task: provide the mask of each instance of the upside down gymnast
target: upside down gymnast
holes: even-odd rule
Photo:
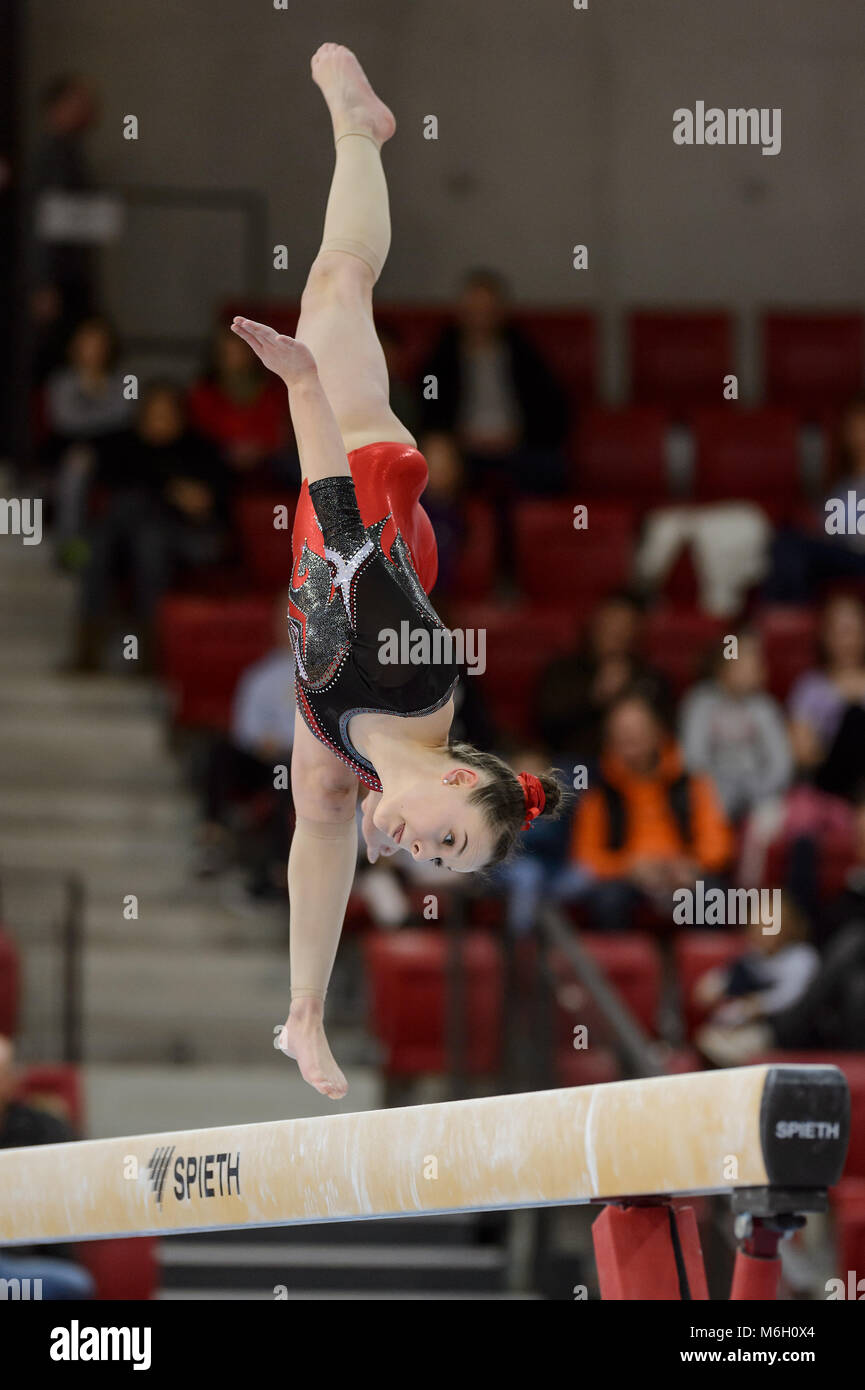
[[[443,627],[427,597],[436,577],[437,555],[432,526],[419,501],[428,472],[414,439],[390,409],[387,370],[373,321],[372,293],[391,244],[388,195],[379,149],[395,130],[394,116],[373,91],[353,53],[329,42],[315,53],[310,69],[331,113],[336,155],[321,245],[307,278],[295,340],[239,316],[231,327],[286,385],[304,479],[293,527],[293,565],[288,617],[296,659],[298,720],[290,770],[296,823],[289,859],[291,1006],[277,1044],[314,1088],[335,1100],[346,1095],[347,1083],[330,1050],[323,1028],[324,1001],[354,874],[357,846],[355,813],[360,784],[364,786],[363,831],[370,859],[401,849],[461,873],[501,862],[537,814],[555,814],[563,795],[554,774],[515,774],[501,758],[449,740],[457,672],[451,665],[382,664],[378,657],[382,629],[400,630],[402,620],[429,632]]]

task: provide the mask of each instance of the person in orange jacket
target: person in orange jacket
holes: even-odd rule
[[[655,710],[641,695],[632,693],[619,698],[608,712],[600,765],[578,807],[572,841],[572,857],[596,878],[586,900],[595,924],[600,930],[629,929],[638,905],[647,900],[662,914],[673,911],[672,893],[677,888],[692,887],[698,879],[717,882],[733,853],[733,837],[710,779],[686,773],[680,753]]]

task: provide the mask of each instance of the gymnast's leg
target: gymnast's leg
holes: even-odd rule
[[[320,249],[311,267],[302,299],[296,338],[308,346],[315,359],[323,388],[338,422],[346,453],[374,442],[416,443],[390,408],[387,368],[374,326],[372,294],[391,245],[388,193],[380,155],[381,146],[395,132],[394,116],[373,92],[354,54],[340,45],[327,43],[312,58],[312,76],[324,95],[331,117],[335,142],[335,163]]]

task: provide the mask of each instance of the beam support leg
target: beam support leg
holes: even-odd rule
[[[762,1218],[744,1214],[736,1220],[736,1232],[739,1240],[729,1301],[772,1301],[776,1299],[781,1270],[781,1261],[777,1251],[780,1241],[805,1223],[802,1215],[784,1215],[773,1218]]]
[[[693,1208],[661,1204],[624,1207],[608,1205],[593,1224],[592,1231],[601,1296],[605,1300],[708,1300],[708,1291],[697,1225]]]

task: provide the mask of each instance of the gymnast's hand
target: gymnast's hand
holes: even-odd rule
[[[231,325],[232,331],[249,345],[265,366],[281,378],[289,389],[296,386],[306,379],[314,379],[317,374],[316,364],[311,352],[304,344],[288,336],[279,334],[269,326],[236,316]]]

